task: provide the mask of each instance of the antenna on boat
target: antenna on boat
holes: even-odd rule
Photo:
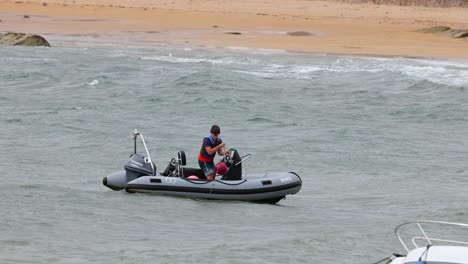
[[[134,141],[134,154],[136,154],[137,150],[137,138],[139,134],[140,136],[140,132],[136,129],[134,129],[133,133],[133,137],[132,137]]]
[[[155,175],[156,172],[147,147],[143,136],[137,129],[134,129],[133,133],[134,147],[134,154],[138,153],[137,152],[137,140],[138,136],[140,136],[146,152],[147,156],[147,157],[145,160],[146,163],[150,163],[152,170],[153,175]]]

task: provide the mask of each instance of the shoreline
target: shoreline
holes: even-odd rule
[[[63,1],[51,0],[23,2],[4,0],[0,2],[0,10],[7,10],[0,13],[0,32],[12,31],[37,34],[44,36],[89,36],[93,39],[102,39],[125,44],[125,42],[199,47],[234,47],[254,49],[277,50],[299,53],[341,55],[435,59],[468,60],[468,39],[456,39],[443,34],[431,34],[415,32],[419,29],[442,25],[468,30],[468,8],[441,8],[384,6],[368,4],[350,4],[334,2],[295,0],[239,1],[231,2],[224,0],[214,3],[208,0],[179,1],[159,1],[155,3],[150,1],[108,0],[99,1],[99,6],[90,0]]]

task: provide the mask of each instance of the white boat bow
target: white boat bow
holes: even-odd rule
[[[379,262],[387,261],[386,264],[468,264],[468,243],[467,239],[468,229],[468,224],[460,223],[437,221],[419,220],[421,221],[412,221],[401,224],[395,228],[395,234],[402,245],[407,252],[406,255],[394,255]],[[411,227],[414,232],[408,232]]]

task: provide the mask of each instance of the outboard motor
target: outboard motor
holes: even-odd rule
[[[156,172],[156,167],[153,162],[153,168],[147,158],[139,154],[132,154],[129,159],[124,166],[125,170],[119,171],[107,176],[103,178],[103,185],[111,189],[116,191],[124,189],[125,185],[129,182],[135,180],[135,179],[145,175],[155,175],[154,172]]]
[[[107,176],[103,178],[103,185],[111,189],[116,190],[120,190],[124,189],[127,183],[136,179],[142,176],[148,175],[156,175],[156,168],[155,164],[151,160],[150,155],[142,134],[135,129],[133,132],[134,152],[124,166],[125,170],[119,171]],[[140,136],[146,152],[146,157],[142,155],[137,153],[137,140],[138,136]]]
[[[224,158],[224,161],[227,167],[227,172],[223,175],[222,180],[241,180],[242,178],[242,160],[236,149],[230,149],[230,154]]]
[[[124,166],[128,178],[135,179],[142,176],[149,175],[156,175],[156,166],[146,158],[139,154],[138,153],[131,155],[130,158]]]

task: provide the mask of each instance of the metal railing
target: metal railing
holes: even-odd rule
[[[137,152],[137,139],[139,135],[140,137],[146,152],[147,156],[147,157],[145,160],[146,163],[150,163],[152,170],[152,174],[155,175],[155,169],[152,161],[146,144],[143,135],[136,129],[134,129],[132,139],[133,137],[134,145],[134,154],[138,153]]]
[[[400,242],[409,254],[410,250],[408,246],[401,237],[400,228],[404,226],[412,225],[416,225],[420,231],[420,235],[412,237],[411,241],[415,248],[421,247],[415,241],[424,241],[428,245],[433,245],[433,242],[441,242],[450,244],[463,245],[468,245],[468,241],[452,240],[434,237],[430,237],[423,228],[422,224],[426,225],[430,225],[453,226],[461,228],[459,229],[466,228],[464,232],[468,232],[468,224],[460,223],[448,222],[438,221],[421,220],[417,221],[411,221],[403,223],[399,225],[395,228],[394,232]]]
[[[144,147],[147,156],[145,159],[145,163],[149,163],[151,166],[153,175],[156,175],[156,170],[155,166],[152,161],[150,156],[149,151],[144,138],[142,134],[136,129],[134,129],[132,136],[132,138],[134,142],[134,154],[138,153],[137,152],[137,144],[138,136],[140,137]],[[186,161],[185,152],[179,150],[178,154],[178,158],[174,158],[173,161],[174,161],[174,165],[176,168],[176,175],[165,175],[173,177],[171,176],[183,177],[183,166],[185,165]]]

